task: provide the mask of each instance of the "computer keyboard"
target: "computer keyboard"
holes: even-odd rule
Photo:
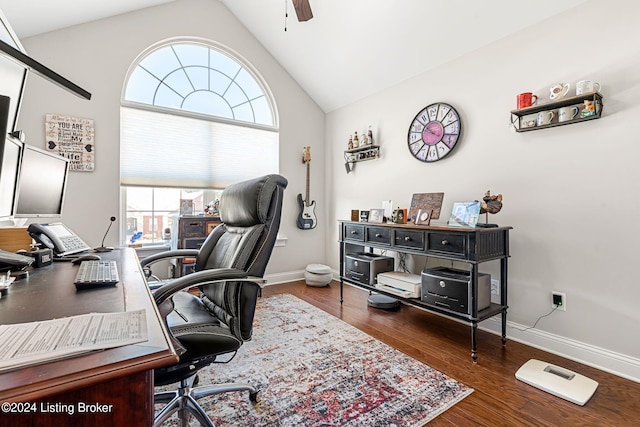
[[[117,264],[115,260],[85,260],[80,263],[74,283],[77,289],[83,289],[108,286],[115,286],[119,281],[119,277],[117,268]]]

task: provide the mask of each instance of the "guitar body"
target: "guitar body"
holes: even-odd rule
[[[306,196],[303,198],[302,194],[298,194],[297,198],[300,210],[297,220],[297,225],[299,229],[307,230],[315,228],[317,224],[317,219],[315,213],[315,201],[310,202],[309,191],[310,176],[309,169],[311,157],[310,154],[310,147],[306,146],[304,149],[302,161],[306,166]]]
[[[316,227],[317,223],[317,219],[315,213],[315,201],[311,202],[307,207],[301,193],[299,194],[297,196],[298,203],[300,208],[300,212],[297,219],[297,224],[298,228],[303,229],[312,229]]]

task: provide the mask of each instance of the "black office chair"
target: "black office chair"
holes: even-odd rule
[[[216,359],[221,355],[235,353],[244,342],[251,339],[254,314],[260,287],[260,282],[273,249],[280,223],[283,193],[288,181],[280,175],[268,175],[263,177],[231,185],[224,190],[220,200],[220,213],[222,224],[214,228],[199,250],[178,250],[168,251],[145,258],[141,262],[144,269],[149,270],[151,265],[161,260],[185,256],[196,257],[195,272],[167,282],[152,293],[166,324],[173,344],[179,355],[179,362],[175,365],[155,370],[155,385],[159,386],[179,382],[178,390],[155,393],[155,403],[167,404],[156,414],[154,425],[160,425],[177,411],[183,425],[187,425],[189,412],[204,426],[214,426],[196,399],[223,392],[248,390],[251,401],[256,401],[258,391],[253,385],[233,383],[195,387],[198,370],[213,363],[227,363]],[[200,288],[200,297],[181,291],[194,286]]]

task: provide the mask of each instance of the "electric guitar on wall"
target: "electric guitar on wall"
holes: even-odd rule
[[[306,164],[306,196],[303,201],[302,194],[298,194],[297,198],[300,209],[300,213],[297,219],[297,226],[301,229],[312,229],[316,227],[317,221],[315,214],[315,201],[310,202],[309,191],[310,163],[311,159],[310,152],[310,146],[304,147],[302,162]]]

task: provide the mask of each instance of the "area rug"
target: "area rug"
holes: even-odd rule
[[[335,317],[289,294],[260,298],[255,317],[253,339],[243,345],[234,359],[227,364],[215,364],[199,372],[200,384],[223,382],[248,382],[260,390],[258,404],[251,404],[247,392],[228,393],[200,400],[202,406],[217,427],[234,426],[276,426],[280,427],[341,426],[422,426],[470,394],[472,389],[379,341]],[[165,425],[178,425],[175,416]],[[190,425],[199,425],[192,417]]]

